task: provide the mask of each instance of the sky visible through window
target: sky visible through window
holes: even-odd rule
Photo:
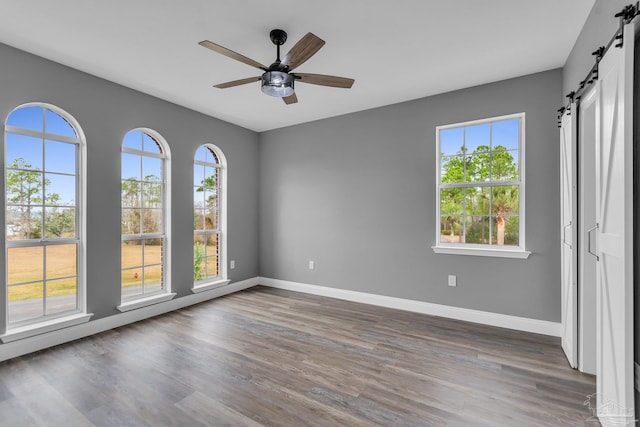
[[[476,125],[442,130],[440,134],[440,148],[443,156],[451,156],[463,154],[462,147],[464,146],[467,155],[477,151],[484,151],[477,148],[484,146],[491,150],[500,145],[509,151],[513,150],[514,160],[518,161],[517,154],[519,139],[519,120],[514,119],[491,123],[487,123]]]
[[[129,153],[122,153],[121,178],[126,179],[133,178],[139,181],[157,181],[162,179],[162,159],[139,154]],[[123,142],[123,147],[141,152],[159,155],[163,154],[159,145],[151,136],[144,132],[140,131],[131,131],[125,135]]]
[[[76,193],[75,178],[77,165],[76,156],[76,144],[57,140],[59,136],[76,139],[78,138],[76,132],[69,122],[53,111],[39,106],[28,106],[16,110],[10,114],[5,125],[39,133],[39,136],[24,135],[7,131],[6,136],[6,148],[5,159],[7,166],[17,165],[28,170],[39,171],[45,171],[45,178],[50,181],[46,192],[60,195],[58,205],[75,205]]]

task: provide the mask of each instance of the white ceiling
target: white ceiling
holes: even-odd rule
[[[545,0],[525,1],[503,0],[395,0],[326,0],[313,2],[300,0],[120,0],[98,1],[76,0],[22,0],[3,3],[0,15],[0,42],[253,130],[262,131],[400,102],[563,66],[595,0]],[[295,85],[299,103],[287,106],[279,99],[262,94],[258,82],[223,90],[212,88],[213,84],[259,75],[261,71],[198,46],[198,42],[206,38],[268,66],[275,58],[275,47],[268,38],[272,28],[282,28],[290,35],[282,50],[283,55],[308,31],[326,40],[326,45],[296,71],[350,77],[356,80],[352,89],[340,89],[304,84]]]

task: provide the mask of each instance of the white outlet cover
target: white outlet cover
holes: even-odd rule
[[[457,277],[454,275],[449,275],[448,278],[448,286],[457,286]]]

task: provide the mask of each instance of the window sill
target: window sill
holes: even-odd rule
[[[31,337],[76,325],[88,322],[93,315],[93,313],[80,313],[71,315],[48,320],[40,323],[19,327],[8,330],[5,334],[0,336],[0,340],[4,343],[8,343],[22,339]]]
[[[460,247],[438,246],[433,246],[432,248],[435,253],[441,254],[460,255],[475,256],[494,257],[505,258],[526,259],[530,256],[531,252],[519,249],[499,249],[477,248]]]
[[[176,295],[176,293],[163,293],[165,294],[155,295],[148,297],[125,302],[115,308],[122,312],[125,312],[148,306],[164,302],[173,299]]]
[[[230,283],[230,280],[222,279],[224,280],[218,280],[213,282],[205,283],[206,284],[195,285],[191,290],[192,293],[198,293],[218,288],[226,285]]]

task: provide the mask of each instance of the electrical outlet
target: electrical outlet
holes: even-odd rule
[[[229,264],[229,268],[232,270],[235,269],[235,260],[230,260]]]
[[[308,266],[309,270],[314,270],[315,266],[315,262],[312,260],[311,259],[308,263]]]
[[[454,275],[449,275],[448,278],[448,286],[454,287],[457,286],[457,277]]]

